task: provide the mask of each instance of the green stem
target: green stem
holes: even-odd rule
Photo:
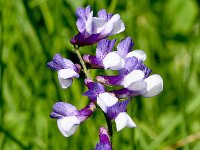
[[[74,50],[76,53],[78,57],[83,68],[83,72],[84,72],[87,78],[92,79],[90,74],[89,71],[88,71],[86,66],[79,51],[78,48],[75,48]]]

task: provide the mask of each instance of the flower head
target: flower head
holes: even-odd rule
[[[112,148],[108,132],[106,128],[102,127],[99,129],[99,135],[100,141],[96,146],[95,150],[112,150]]]
[[[48,67],[53,70],[56,70],[58,73],[58,77],[60,84],[62,88],[68,88],[72,83],[72,79],[75,78],[79,78],[79,74],[78,73],[80,70],[80,66],[79,64],[75,64],[70,60],[65,58],[61,58],[63,57],[59,54],[55,54],[57,55],[54,55],[53,60],[47,63],[47,67]]]
[[[53,118],[57,119],[57,125],[60,131],[63,135],[63,136],[68,137],[74,134],[74,133],[77,129],[80,123],[84,122],[87,118],[91,116],[96,108],[95,104],[92,101],[89,105],[82,109],[78,111],[74,106],[68,103],[62,102],[59,102],[55,103],[52,109],[53,109],[53,111],[50,115],[51,118]]]
[[[70,44],[81,46],[94,44],[102,39],[107,38],[108,36],[116,34],[121,32],[124,31],[125,27],[124,24],[120,18],[120,15],[118,14],[112,15],[114,14],[108,14],[105,9],[100,10],[98,13],[98,17],[94,17],[93,15],[93,11],[91,11],[90,6],[87,6],[85,9],[81,7],[76,10],[76,15],[78,18],[76,24],[79,31],[79,33],[72,38],[70,42],[72,43]]]

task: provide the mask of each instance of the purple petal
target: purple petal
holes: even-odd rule
[[[128,104],[130,100],[124,100],[124,101],[116,103],[116,104],[112,106],[107,108],[107,115],[108,115],[110,119],[115,119],[120,112],[126,112],[126,109]]]
[[[96,79],[98,82],[109,85],[114,85],[119,86],[123,78],[123,76],[119,76],[121,75],[117,76],[97,76]]]
[[[100,127],[99,132],[100,139],[100,143],[105,144],[110,144],[110,141],[108,132],[106,128],[104,127]]]
[[[56,113],[58,116],[61,115],[64,117],[69,116],[74,116],[79,114],[77,109],[73,105],[63,102],[58,102],[54,104],[52,109],[54,113]],[[52,115],[55,116],[55,114]]]
[[[95,150],[112,150],[111,146],[107,144],[104,144],[98,143],[96,146]]]
[[[111,91],[110,92],[114,94],[115,94],[116,97],[120,99],[123,98],[127,98],[137,96],[141,94],[141,93],[137,91],[133,91],[129,90],[126,88],[122,88],[122,89]]]
[[[108,133],[107,129],[103,127],[102,126],[99,130],[99,135],[100,141],[96,146],[95,150],[112,150],[112,148]]]
[[[76,9],[76,16],[79,18],[77,19],[81,18],[83,21],[87,21],[87,17],[85,9],[81,7],[80,7]]]
[[[112,18],[113,14],[109,13],[111,14],[108,14],[108,21]]]
[[[85,45],[91,45],[97,42],[100,42],[98,41],[102,39],[98,39],[99,35],[100,34],[94,34],[85,39]]]
[[[51,61],[47,63],[47,67],[53,70],[57,70],[55,71],[61,70],[61,67],[53,62],[54,61]]]
[[[86,120],[87,118],[91,116],[96,109],[96,106],[94,102],[92,102],[84,108],[79,111],[79,115],[77,117],[79,118],[80,122],[82,122]]]
[[[112,51],[112,47],[113,48],[116,41],[117,40],[113,40],[111,41],[107,39],[104,39],[100,41],[99,40],[96,51],[96,55],[97,59],[102,60],[108,53]]]
[[[91,45],[99,41],[100,40],[102,39],[98,39],[99,35],[100,34],[94,34],[88,37],[88,36],[83,34],[79,32],[78,34],[73,37],[70,41],[71,44],[74,45],[78,45],[80,48],[80,46]]]
[[[76,21],[76,25],[80,33],[81,32],[83,34],[85,30],[85,21],[81,18],[80,18]]]
[[[117,49],[117,50],[121,56],[125,57],[131,50],[134,44],[131,38],[132,37],[128,37],[124,39],[118,44]]]
[[[121,75],[126,75],[132,71],[138,69],[140,66],[141,68],[142,63],[143,62],[137,59],[137,58],[133,56],[133,57],[126,58],[125,61],[125,65],[124,69],[121,69],[119,73]]]
[[[91,11],[90,5],[89,7],[88,5],[85,9],[86,16],[88,17]]]
[[[84,82],[87,87],[90,86],[88,84],[92,82],[93,82],[93,80],[89,78],[85,78]]]
[[[142,70],[144,72],[145,76],[144,78],[147,78],[150,74],[152,70],[148,68],[145,64],[144,65],[142,60],[138,60],[137,58],[133,56],[133,57],[126,58],[125,61],[125,66],[123,70],[122,68],[119,72],[120,75],[126,75],[130,73],[131,71],[136,70]]]
[[[64,61],[61,55],[59,54],[55,54],[52,61],[48,63],[47,62],[47,67],[48,67],[53,70],[57,70],[56,71],[63,69],[66,69],[66,66]]]
[[[65,62],[66,68],[70,68],[77,72],[79,72],[79,68],[70,60],[65,58],[63,58],[64,62]]]
[[[87,86],[89,90],[84,93],[83,95],[88,97],[90,100],[95,101],[96,101],[98,95],[105,92],[105,89],[103,85],[99,83],[95,82],[90,82],[85,85]]]
[[[54,112],[53,111],[50,115],[51,118],[54,118],[59,119],[65,116],[58,114]]]
[[[144,72],[145,76],[144,79],[148,77],[152,71],[152,70],[147,67],[146,65],[142,64],[140,68],[138,69],[140,69]]]
[[[84,45],[85,39],[84,41],[84,37],[79,31],[79,33],[72,38],[71,37],[70,43],[73,45],[78,45],[79,46]]]
[[[105,9],[103,9],[98,12],[98,17],[107,21],[108,21],[108,17],[107,13]]]
[[[79,32],[82,32],[80,33],[84,34],[86,23],[87,20],[90,13],[90,6],[87,6],[86,9],[85,9],[81,7],[76,10],[76,15],[78,18],[76,24],[78,28]]]
[[[101,60],[97,59],[96,56],[88,55],[84,55],[83,58],[84,62],[85,62],[91,65],[93,67],[91,68],[96,68],[103,69],[104,67]]]
[[[75,64],[76,68],[75,72],[76,71],[78,73],[79,73],[81,69],[81,65],[79,64]]]

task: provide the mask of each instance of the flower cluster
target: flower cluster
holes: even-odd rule
[[[79,78],[79,74],[82,65],[83,70],[86,76],[84,83],[87,87],[89,89],[82,94],[88,97],[91,102],[83,109],[79,110],[74,106],[68,103],[60,102],[55,103],[53,107],[53,111],[49,117],[57,119],[57,124],[59,129],[63,136],[68,137],[75,133],[79,125],[92,115],[98,106],[104,113],[110,122],[114,121],[116,125],[116,130],[121,131],[124,127],[132,128],[136,127],[136,125],[127,113],[127,106],[134,96],[152,97],[158,95],[163,89],[163,81],[160,75],[156,74],[151,74],[152,70],[147,67],[144,63],[146,59],[146,53],[142,50],[132,50],[134,44],[131,37],[127,37],[120,41],[115,49],[116,39],[112,40],[107,39],[107,37],[121,32],[125,30],[125,25],[118,14],[109,14],[103,9],[98,12],[98,16],[94,17],[89,5],[85,8],[79,8],[75,11],[78,18],[76,23],[79,33],[72,38],[70,42],[74,45],[76,53],[80,54],[78,48],[82,46],[91,45],[97,43],[96,51],[96,55],[85,54],[80,59],[79,57],[81,65],[73,63],[70,59],[63,58],[59,53],[54,56],[52,61],[48,62],[47,65],[50,69],[57,71],[59,82],[62,88],[67,89],[72,83],[74,78]],[[110,137],[106,128],[102,127],[99,130],[100,141],[96,146],[95,150],[111,150],[112,148]],[[88,73],[85,64],[86,62],[91,68],[95,69],[114,70],[118,71],[118,74],[114,76],[100,75],[96,76],[94,80],[87,75]],[[108,86],[118,90],[108,90]]]

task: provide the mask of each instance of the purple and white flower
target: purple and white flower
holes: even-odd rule
[[[120,15],[118,14],[112,15],[114,14],[108,14],[105,9],[100,10],[98,13],[98,17],[94,17],[93,15],[93,11],[91,11],[90,6],[87,6],[85,9],[81,7],[76,10],[76,15],[78,18],[76,24],[79,31],[79,33],[72,38],[70,42],[72,43],[70,44],[81,46],[87,45],[91,45],[101,40],[102,39],[107,38],[107,37],[112,35],[117,34],[124,31],[125,30],[125,26],[123,22],[120,18]]]
[[[101,142],[97,143],[95,150],[112,150],[112,148],[108,132],[106,128],[104,127],[100,127],[99,131],[99,135],[100,141]]]
[[[129,53],[133,46],[134,45],[131,38],[129,37],[127,37],[120,42],[117,47],[117,51],[112,51],[113,48],[116,41],[117,40],[113,40],[111,41],[107,39],[100,40],[97,46],[96,52],[96,56],[88,55],[84,55],[83,58],[85,62],[91,64],[92,67],[97,68],[101,68],[113,70],[119,70],[125,67],[125,58],[131,57],[135,56],[137,52],[134,52],[134,51],[129,54]]]
[[[108,117],[112,120],[114,119],[116,124],[116,128],[118,132],[119,131],[123,129],[125,127],[133,128],[137,126],[136,125],[131,118],[126,112],[127,106],[129,102],[129,100],[125,100],[121,102],[117,102],[114,106],[113,104],[112,106],[107,108],[107,113]]]
[[[58,128],[62,134],[63,136],[68,137],[74,134],[77,129],[79,125],[80,124],[86,120],[86,119],[92,115],[96,108],[96,105],[92,102],[84,108],[78,111],[74,106],[68,103],[62,102],[59,102],[55,103],[52,109],[53,111],[50,115],[51,118],[53,118],[57,119],[57,124]]]
[[[48,67],[53,70],[56,70],[58,74],[58,76],[59,82],[62,88],[64,88],[64,89],[69,87],[70,86],[71,86],[73,80],[71,79],[75,78],[79,78],[79,74],[78,74],[80,70],[80,68],[81,68],[79,64],[75,64],[70,60],[65,58],[61,58],[63,57],[59,54],[55,54],[57,55],[54,55],[53,60],[47,63],[47,67]]]
[[[102,93],[105,93],[105,87],[101,84],[97,82],[94,82],[90,79],[86,78],[85,81],[86,86],[88,87],[88,91],[86,91],[83,95],[88,97],[91,101],[96,102],[97,100],[98,95]]]

